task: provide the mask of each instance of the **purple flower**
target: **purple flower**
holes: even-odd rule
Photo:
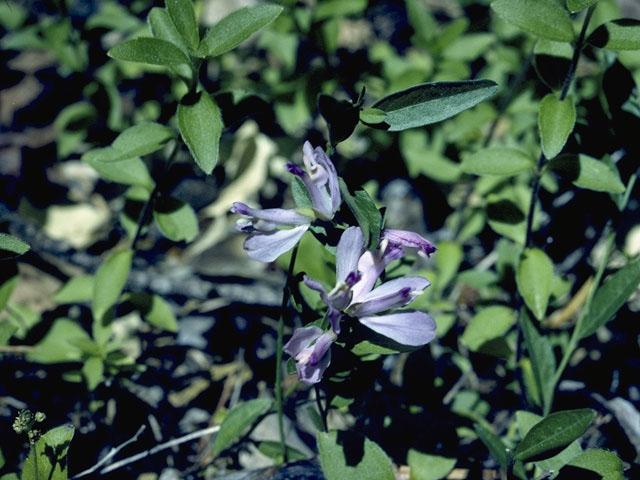
[[[398,246],[414,248],[418,249],[418,254],[426,258],[436,251],[435,246],[418,234],[414,232],[390,229],[384,229],[381,233],[381,241],[387,240],[391,244]]]
[[[231,212],[243,215],[248,218],[240,220],[236,228],[240,231],[250,234],[243,246],[250,258],[264,262],[271,262],[295,246],[316,218],[330,220],[339,208],[341,201],[337,173],[331,161],[320,147],[313,148],[309,142],[305,142],[303,149],[303,158],[306,171],[294,164],[287,164],[288,170],[301,178],[309,192],[312,203],[312,209],[252,209],[243,203],[237,202],[232,205]]]
[[[383,312],[408,305],[431,284],[424,277],[403,277],[388,281],[374,288],[376,282],[388,264],[392,261],[403,256],[404,252],[400,246],[410,238],[412,247],[416,246],[416,241],[409,232],[395,231],[393,239],[383,239],[379,248],[373,251],[364,251],[364,237],[359,227],[349,227],[342,235],[336,250],[336,286],[328,293],[321,283],[305,276],[304,281],[307,286],[319,292],[322,299],[329,309],[328,317],[335,332],[340,334],[340,321],[343,314],[356,318],[364,325],[378,333],[404,345],[417,346],[423,345],[434,339],[436,325],[432,318],[424,312],[414,311],[404,311],[388,313]],[[430,252],[436,250],[430,243],[418,236],[423,241],[430,246]],[[424,251],[427,246],[418,246]]]
[[[284,351],[293,357],[296,361],[296,366],[299,380],[304,383],[311,384],[318,383],[321,379],[324,372],[328,367],[330,363],[330,347],[336,337],[334,333],[330,331],[325,332],[317,326],[309,326],[295,329],[292,337],[284,347]]]

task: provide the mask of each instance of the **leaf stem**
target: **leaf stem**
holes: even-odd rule
[[[283,293],[280,317],[278,323],[277,337],[276,356],[275,387],[275,393],[281,452],[284,464],[288,461],[284,427],[284,416],[282,384],[283,377],[282,366],[284,328],[285,314],[289,304],[290,294],[290,286],[298,250],[298,244],[293,249],[289,264],[287,276],[285,285],[283,289]]]
[[[560,98],[561,102],[566,98],[575,72],[582,48],[583,48],[586,31],[590,20],[596,5],[592,5],[588,9],[584,19],[580,34],[576,43],[569,69],[563,83],[563,86]]]

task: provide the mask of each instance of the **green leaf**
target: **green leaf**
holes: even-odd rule
[[[159,197],[154,205],[153,216],[163,234],[169,239],[177,242],[184,240],[188,242],[192,241],[198,234],[198,223],[196,215],[191,206],[176,198],[172,197]]]
[[[88,390],[93,391],[103,381],[104,377],[104,364],[102,359],[96,356],[90,356],[85,362],[82,368],[82,373],[86,381]]]
[[[382,216],[373,201],[365,190],[356,191],[355,195],[351,195],[343,179],[339,177],[340,189],[343,199],[353,214],[363,232],[366,246],[370,251],[377,247],[382,227]]]
[[[479,175],[504,175],[508,176],[517,174],[535,167],[535,163],[531,157],[522,151],[512,148],[495,147],[481,150],[480,150],[465,157],[461,165],[461,170],[467,173]]]
[[[636,289],[640,283],[640,260],[635,260],[619,270],[608,278],[601,287],[597,290],[590,307],[584,318],[579,322],[580,334],[580,339],[589,336],[611,319],[616,312],[620,309]]]
[[[282,451],[280,441],[271,441],[263,440],[257,446],[258,450],[264,455],[275,460],[280,463],[282,462]],[[306,459],[307,457],[305,454],[294,448],[287,445],[286,448],[288,460],[293,462]]]
[[[138,309],[145,320],[157,327],[170,332],[178,332],[178,326],[176,318],[170,306],[162,297],[145,293],[135,292],[128,295],[128,300]]]
[[[557,454],[547,459],[536,462],[535,463],[541,470],[557,472],[573,458],[582,453],[582,448],[577,440],[571,443]],[[516,411],[516,419],[522,438],[538,423],[542,420],[541,416],[525,411]]]
[[[542,38],[562,42],[571,42],[574,38],[574,32],[570,17],[567,11],[554,0],[522,0],[518,1],[508,0],[497,0],[491,3],[491,7],[503,20],[516,26],[526,32]]]
[[[272,402],[270,399],[262,398],[264,399],[254,399],[240,403],[231,410],[221,425],[220,429],[215,437],[212,448],[212,453],[215,458],[226,448],[241,437],[253,424],[256,420],[270,409]]]
[[[595,411],[588,409],[577,409],[556,412],[549,415],[531,429],[517,447],[514,454],[517,459],[523,461],[532,461],[544,459],[553,456],[559,449],[564,447],[578,438],[585,432],[595,417]]]
[[[593,5],[599,1],[597,0],[567,0],[567,7],[571,13],[575,13],[585,9]]]
[[[186,42],[192,52],[198,48],[199,40],[199,33],[194,8],[191,0],[165,0],[167,11],[179,33]]]
[[[460,177],[461,173],[459,164],[450,160],[440,153],[434,146],[429,144],[429,140],[425,131],[418,129],[411,129],[400,133],[399,138],[399,146],[410,176],[416,179],[421,173],[436,181],[446,183],[452,183],[457,181]]]
[[[13,291],[15,288],[19,280],[19,276],[17,272],[17,267],[14,266],[15,270],[12,272],[7,271],[6,274],[11,277],[7,279],[0,285],[0,312],[2,312],[7,304]]]
[[[291,184],[292,194],[297,208],[306,209],[313,209],[313,203],[310,195],[303,181],[296,175],[292,176]]]
[[[147,23],[152,34],[155,38],[167,41],[173,44],[186,53],[189,51],[189,47],[183,37],[179,32],[166,9],[158,7],[153,7],[147,17]]]
[[[572,467],[576,467],[596,473],[606,479],[606,475],[614,473],[623,473],[623,464],[620,458],[612,452],[599,449],[591,449],[586,451],[569,461],[567,465]]]
[[[171,66],[176,66],[184,64],[188,65],[192,64],[186,54],[178,47],[168,41],[156,38],[143,37],[129,40],[117,45],[109,50],[106,54],[115,59],[156,65]]]
[[[438,290],[444,289],[454,277],[458,271],[463,259],[463,252],[460,243],[449,241],[438,242],[438,255],[435,256],[435,263],[438,270],[438,275],[436,283]]]
[[[126,185],[140,186],[148,190],[152,190],[155,185],[144,162],[138,157],[117,161],[103,162],[95,158],[95,150],[85,153],[82,157],[82,161],[92,166],[105,179]],[[113,150],[111,146],[105,149]],[[95,149],[98,150],[106,150],[104,149]]]
[[[0,321],[0,346],[8,345],[7,344],[13,335],[18,329],[18,327],[12,324],[7,321]],[[1,455],[1,450],[0,453]],[[0,467],[1,469],[1,464]]]
[[[591,190],[614,193],[621,193],[625,191],[625,187],[620,180],[617,170],[603,162],[583,154],[564,154],[555,158],[548,164],[551,169],[571,181],[578,187],[586,188]]]
[[[555,94],[548,94],[543,99],[540,104],[538,119],[538,125],[541,141],[542,149],[546,158],[551,159],[558,155],[564,146],[575,125],[576,115],[575,107],[573,97],[569,96],[562,101],[557,98]]]
[[[37,344],[34,352],[27,354],[27,358],[31,361],[39,363],[57,363],[79,361],[82,357],[82,351],[73,344],[78,340],[83,341],[90,340],[88,333],[79,325],[74,321],[64,318],[60,318],[55,320],[51,328],[42,340]]]
[[[531,362],[535,381],[540,397],[541,405],[545,406],[549,404],[553,396],[553,391],[554,385],[553,378],[556,368],[556,362],[552,346],[547,337],[539,334],[535,326],[533,325],[524,309],[521,312],[520,322],[525,343]]]
[[[440,456],[425,454],[414,449],[410,449],[407,458],[407,462],[410,468],[410,480],[438,480],[446,477],[448,473],[452,470],[456,463],[457,459],[453,458],[448,458]]]
[[[77,275],[79,276],[72,277],[52,298],[55,302],[60,304],[79,303],[91,301],[93,297],[93,293],[94,277],[90,275]]]
[[[349,15],[361,14],[367,6],[368,0],[352,0],[348,1],[338,0],[324,0],[316,4],[313,13],[313,18],[317,21],[324,20],[329,18],[342,17]]]
[[[497,84],[490,80],[471,80],[469,81],[428,83],[417,85],[405,90],[393,93],[377,101],[372,107],[385,112],[386,118],[383,124],[388,131],[398,131],[426,125],[444,120],[474,106],[492,96],[498,88]]]
[[[189,95],[184,97],[178,107],[178,124],[181,135],[196,163],[204,173],[211,174],[217,162],[220,137],[223,127],[222,119],[217,105],[207,92],[198,92],[195,96]]]
[[[67,480],[67,467],[68,463],[67,458],[68,449],[74,434],[74,427],[69,424],[52,429],[40,437],[24,464],[21,476],[21,480]]]
[[[333,431],[329,432],[318,432],[317,437],[317,442],[321,464],[327,480],[362,479],[391,480],[395,479],[391,462],[383,450],[374,442],[356,432],[348,431]]]
[[[516,277],[518,289],[528,307],[532,312],[537,320],[541,320],[544,318],[549,300],[553,278],[553,263],[543,251],[534,248],[525,250],[517,268]]]
[[[271,22],[280,15],[283,9],[281,6],[272,4],[262,4],[251,7],[245,7],[235,11],[223,18],[208,31],[202,40],[198,49],[198,56],[215,56],[220,55],[233,49],[250,36]]]
[[[496,305],[488,307],[482,310],[475,315],[465,329],[460,339],[470,350],[475,351],[479,350],[481,346],[490,340],[501,337],[508,331],[515,321],[515,312],[509,307]]]
[[[635,50],[640,49],[640,20],[626,18],[622,18],[604,23],[594,30],[587,39],[587,42],[597,47],[612,50]]]
[[[5,459],[1,449],[0,450],[0,469],[2,469],[4,467],[5,463]]]
[[[116,158],[101,160],[108,161],[121,160],[134,157],[142,156],[158,150],[163,147],[166,142],[175,138],[174,132],[169,128],[154,122],[145,122],[131,127],[120,133],[116,139],[112,142],[112,147],[120,153]]]
[[[95,321],[102,321],[103,317],[108,310],[117,302],[124,287],[129,273],[133,256],[133,251],[128,249],[119,251],[109,256],[99,268],[95,276],[93,292],[92,310]]]
[[[359,115],[360,121],[366,124],[377,124],[385,122],[386,118],[386,115],[384,111],[376,108],[365,109],[360,111]]]
[[[488,449],[492,457],[496,460],[503,470],[507,470],[508,459],[506,447],[500,438],[492,432],[477,423],[473,426],[476,433],[482,442]]]
[[[0,233],[0,258],[6,258],[18,256],[23,254],[27,252],[30,248],[28,244],[17,238],[7,234]]]

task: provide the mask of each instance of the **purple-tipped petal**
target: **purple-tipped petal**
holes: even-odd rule
[[[290,340],[283,347],[284,352],[295,358],[300,353],[323,334],[323,330],[316,326],[310,326],[306,327],[296,328]]]
[[[267,263],[273,261],[281,255],[294,247],[308,229],[310,224],[305,224],[286,230],[278,230],[272,233],[266,234],[255,234],[248,237],[245,241],[243,246],[249,257],[255,260]]]
[[[319,337],[314,344],[312,354],[310,358],[309,363],[314,366],[319,365],[324,357],[327,353],[335,338],[330,332],[326,332]]]
[[[365,317],[359,318],[359,322],[378,333],[391,339],[401,344],[411,346],[420,346],[428,343],[435,338],[436,325],[434,321],[430,316],[423,312],[415,311],[406,311],[386,315]]]
[[[298,378],[301,382],[310,385],[312,385],[320,382],[324,373],[330,364],[331,357],[331,353],[329,349],[317,365],[312,365],[311,362],[298,362],[296,366]]]
[[[332,328],[336,334],[340,334],[340,322],[342,315],[341,310],[348,302],[344,302],[341,297],[337,297],[333,295],[334,291],[328,293],[320,282],[316,281],[305,275],[303,278],[304,283],[311,289],[319,292],[322,300],[329,308],[328,317]],[[350,301],[351,296],[349,291],[348,292]]]
[[[358,261],[365,247],[363,233],[359,227],[350,227],[342,233],[336,249],[336,278],[338,282],[345,282],[348,275],[358,270]]]
[[[305,173],[303,169],[297,165],[290,162],[289,161],[286,165],[287,170],[291,173],[295,175],[300,177],[304,176]]]
[[[363,253],[358,261],[358,269],[361,273],[361,279],[352,287],[353,295],[353,302],[360,302],[362,297],[371,291],[379,277],[391,261],[402,257],[404,253],[402,249],[391,245],[384,245],[383,250],[367,251]]]
[[[279,225],[291,225],[295,226],[299,225],[310,224],[313,220],[313,219],[294,210],[288,209],[273,208],[271,209],[254,209],[249,207],[245,204],[240,202],[235,202],[231,209],[231,213],[238,213],[250,217]]]
[[[334,165],[323,149],[319,147],[316,147],[315,152],[316,156],[315,157],[316,161],[322,166],[327,173],[327,180],[329,192],[331,199],[331,204],[332,212],[335,213],[339,208],[341,201],[341,197],[337,172]]]
[[[388,229],[384,229],[381,234],[381,240],[387,240],[391,243],[396,245],[418,249],[418,254],[425,257],[429,257],[432,253],[436,251],[436,247],[430,242],[415,232],[400,230]]]
[[[413,301],[417,295],[421,294],[430,284],[428,280],[422,277],[403,277],[388,281],[359,298],[359,304],[353,306],[355,311],[355,315],[360,316],[370,315],[394,308],[398,308],[407,305]]]

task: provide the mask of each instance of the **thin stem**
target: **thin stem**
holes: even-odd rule
[[[164,186],[165,178],[174,160],[179,149],[179,141],[176,140],[166,165],[165,169],[165,173],[161,179],[157,183],[149,198],[146,202],[140,217],[134,237],[131,243],[131,250],[135,251],[138,242],[142,235],[143,228],[150,219],[155,201],[160,193],[161,193]]]
[[[561,101],[565,99],[568,93],[575,72],[582,48],[583,48],[587,27],[596,6],[594,5],[589,8],[585,16],[580,34],[576,43],[569,69],[563,83],[563,86],[560,98]]]
[[[38,463],[37,452],[36,448],[35,443],[31,443],[30,447],[31,451],[31,455],[33,459],[34,465],[35,480],[39,480],[39,474]]]
[[[327,412],[326,408],[323,408],[321,400],[321,392],[319,387],[316,383],[314,386],[315,391],[316,403],[321,417],[323,422],[324,432],[328,432],[327,416]]]
[[[293,249],[289,265],[286,282],[283,289],[283,293],[280,317],[278,323],[277,337],[276,356],[275,389],[279,433],[281,450],[283,462],[288,462],[284,428],[284,422],[282,382],[283,378],[282,369],[283,345],[285,314],[289,304],[290,294],[290,284],[293,274],[298,248],[298,244]]]
[[[530,203],[527,218],[525,241],[525,247],[529,247],[532,241],[533,219],[535,211],[535,206],[540,188],[541,177],[542,177],[545,160],[544,154],[541,153],[538,163],[535,179],[532,188]]]
[[[605,227],[605,232],[608,232],[604,255],[595,277],[585,304],[574,328],[569,343],[565,349],[563,356],[554,374],[552,382],[552,395],[550,403],[544,406],[544,415],[549,415],[553,401],[553,393],[560,379],[581,339],[582,325],[589,312],[592,301],[603,275],[615,242],[615,231],[611,229],[611,221],[609,221]]]

